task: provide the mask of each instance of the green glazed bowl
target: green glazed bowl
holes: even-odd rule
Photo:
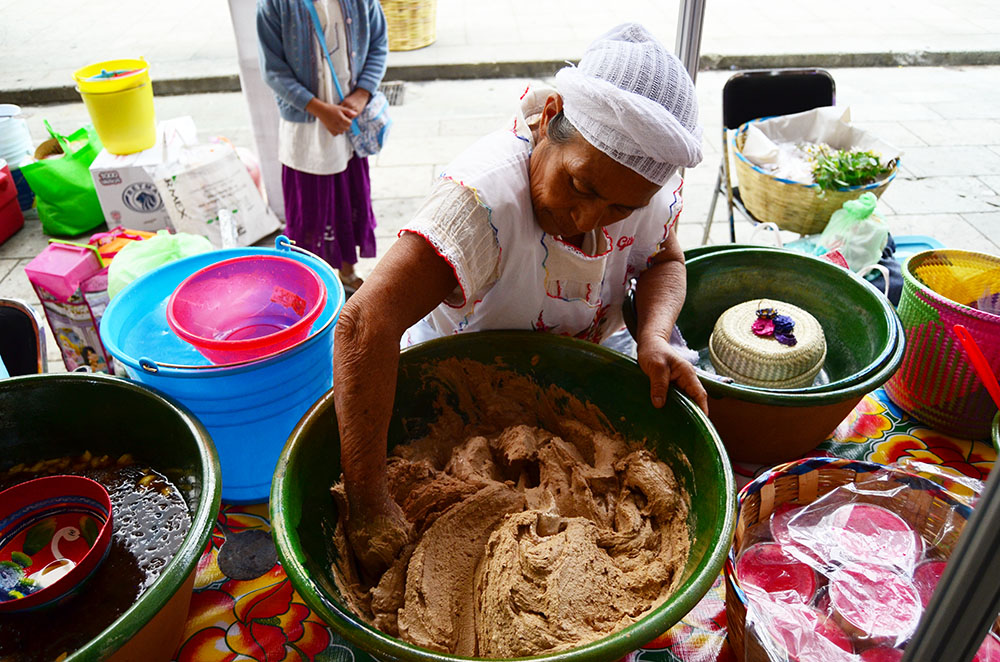
[[[704,348],[720,315],[731,306],[755,298],[775,298],[808,310],[822,325],[828,346],[825,368],[832,382],[821,387],[773,390],[720,381],[705,375],[700,378],[708,394],[710,417],[725,442],[731,458],[737,461],[771,463],[797,458],[823,441],[851,411],[865,394],[883,385],[898,368],[903,356],[905,338],[900,320],[889,302],[869,283],[840,267],[814,257],[778,249],[758,248],[710,252],[687,261],[687,294],[677,324],[692,349]]]
[[[828,373],[834,373],[828,383],[788,389],[781,389],[781,393],[792,394],[800,393],[809,394],[840,390],[869,380],[872,375],[883,368],[893,356],[897,344],[904,335],[901,325],[897,323],[898,317],[889,303],[881,299],[882,295],[878,293],[878,299],[868,299],[868,303],[875,305],[876,312],[868,318],[877,320],[874,329],[876,333],[886,335],[883,350],[877,353],[869,346],[867,354],[851,355],[854,365],[864,364],[863,368],[851,372],[849,368],[844,369],[842,361],[839,378],[829,359],[824,366]],[[684,252],[686,262],[723,252],[738,250],[758,251],[765,259],[769,252],[815,259],[798,252],[778,247],[733,244],[694,247]],[[636,316],[634,292],[630,291],[627,295],[622,310],[626,325],[632,336],[636,336]],[[699,344],[684,336],[693,349],[703,349],[707,344],[707,337]],[[745,389],[770,393],[774,391],[761,387],[742,385]],[[855,277],[855,280],[867,284],[877,293],[873,286],[863,279]],[[884,313],[879,316],[878,309]]]
[[[743,248],[753,249],[754,248],[771,248],[750,244],[720,244],[716,245],[705,245],[693,247],[683,251],[685,262],[703,255],[717,252]]]
[[[469,359],[532,377],[542,388],[553,383],[580,399],[595,404],[627,439],[641,440],[671,466],[691,497],[689,524],[692,546],[679,588],[665,603],[631,626],[598,641],[571,650],[529,658],[551,661],[593,662],[618,659],[662,634],[695,606],[716,580],[732,542],[736,501],[733,475],[720,439],[702,412],[675,389],[659,411],[650,405],[648,380],[634,361],[618,353],[587,342],[542,333],[526,332],[486,332],[461,334],[416,345],[401,353],[394,411],[388,439],[389,448],[422,435],[433,418],[433,405],[441,384],[421,377],[437,361],[453,357]],[[338,591],[330,571],[333,552],[330,538],[338,516],[328,488],[340,479],[339,438],[332,391],[309,410],[292,433],[282,453],[272,485],[270,511],[279,557],[292,584],[308,605],[348,641],[381,660],[420,662],[468,659],[423,649],[378,631],[350,612]]]
[[[891,358],[904,335],[897,315],[890,302],[867,281],[827,261],[785,249],[756,247],[707,252],[687,262],[687,298],[677,323],[692,349],[704,349],[718,318],[731,306],[755,298],[774,298],[796,305],[812,314],[822,324],[827,345],[827,356],[824,367],[829,377],[828,384],[781,390],[787,393],[808,394],[837,391],[865,382]],[[769,393],[774,391],[742,384],[741,388]]]
[[[126,380],[99,374],[68,373],[0,379],[0,471],[19,463],[84,453],[117,456],[128,452],[168,475],[192,476],[194,488],[187,497],[191,513],[191,526],[179,549],[152,585],[113,623],[77,651],[67,656],[66,662],[145,660],[170,660],[179,642],[186,621],[197,562],[209,539],[219,508],[221,493],[220,467],[214,446],[206,430],[189,412],[159,393]]]

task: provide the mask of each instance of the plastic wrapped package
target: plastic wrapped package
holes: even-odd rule
[[[754,481],[741,494],[741,511],[733,550],[726,571],[730,635],[738,659],[757,662],[874,662],[898,660],[915,630],[970,512],[967,493],[962,501],[935,482],[897,468],[830,458],[812,458],[782,465]],[[1000,651],[1000,639],[991,632],[975,660],[985,662]],[[958,485],[977,494],[983,485],[969,478]]]

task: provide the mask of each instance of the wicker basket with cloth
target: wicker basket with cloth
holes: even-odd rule
[[[900,154],[899,150],[868,133],[849,124],[849,111],[842,108],[825,107],[796,114],[753,120],[742,125],[733,138],[735,165],[741,198],[748,211],[761,221],[774,223],[781,229],[805,234],[816,234],[824,229],[832,214],[848,201],[856,199],[866,192],[881,196],[896,175]],[[889,172],[885,176],[868,184],[825,190],[813,182],[794,181],[770,174],[743,153],[751,125],[773,141],[824,144],[839,150],[857,149],[877,153]]]

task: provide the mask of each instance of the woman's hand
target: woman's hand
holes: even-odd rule
[[[329,130],[332,135],[340,135],[344,133],[350,128],[351,122],[359,112],[346,105],[329,104],[315,97],[306,105],[306,111],[313,115]]]
[[[371,96],[371,94],[366,90],[362,88],[357,88],[343,99],[342,105],[354,111],[356,115],[361,113],[367,104]]]
[[[348,501],[350,505],[347,523],[347,534],[352,549],[364,575],[376,582],[391,565],[402,549],[413,537],[413,528],[397,504],[387,496],[373,501],[360,495],[354,494],[348,488]]]
[[[698,378],[693,365],[686,360],[669,344],[668,340],[658,335],[651,335],[638,344],[637,359],[641,368],[650,379],[650,394],[653,405],[658,408],[663,407],[670,384],[675,384],[685,391],[706,414],[708,413],[708,396]]]

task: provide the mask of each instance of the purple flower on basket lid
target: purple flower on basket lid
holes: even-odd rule
[[[774,319],[778,314],[777,308],[771,307],[763,307],[756,310],[756,312],[758,319]]]
[[[797,341],[793,334],[795,323],[791,317],[786,315],[777,315],[774,320],[774,337],[780,343],[789,346],[797,345]]]

